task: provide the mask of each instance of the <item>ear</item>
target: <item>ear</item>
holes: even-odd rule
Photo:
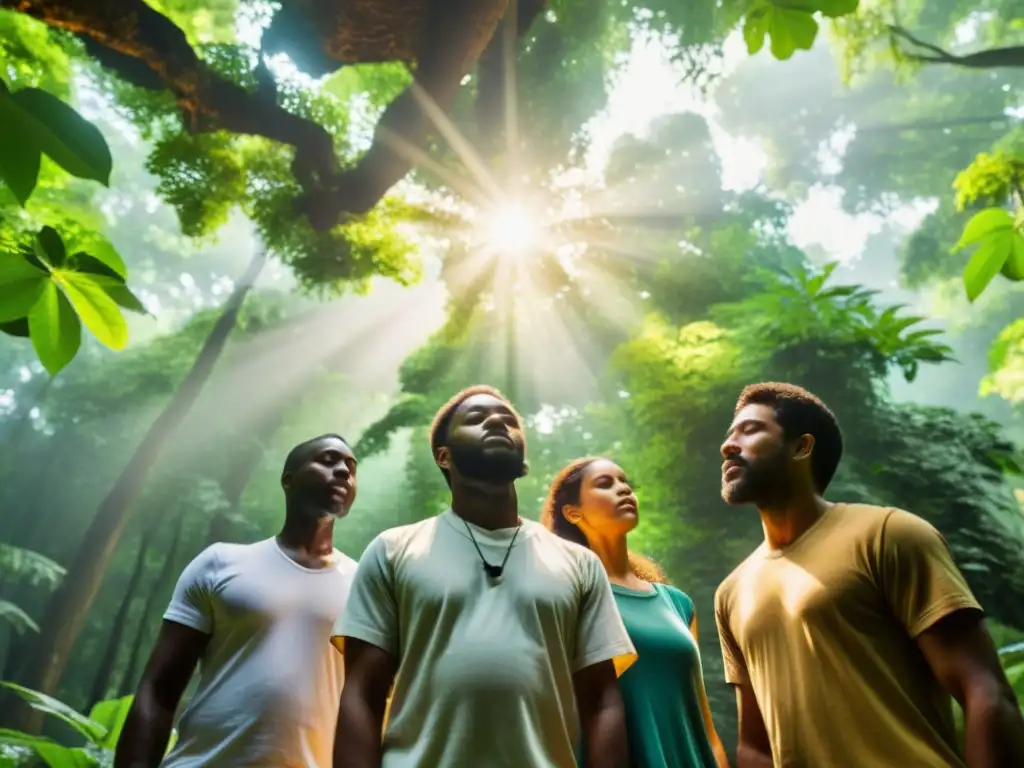
[[[450,471],[451,467],[451,457],[449,449],[445,446],[440,446],[435,452],[435,462],[438,467],[446,471]]]
[[[579,506],[567,504],[562,507],[561,514],[568,522],[577,526],[581,519],[581,510]]]
[[[794,459],[799,460],[804,460],[809,459],[812,454],[815,441],[813,436],[809,434],[804,434],[798,440],[795,448]]]
[[[291,481],[294,473],[291,471],[287,471],[282,474],[281,481],[281,485],[286,491],[291,485]]]

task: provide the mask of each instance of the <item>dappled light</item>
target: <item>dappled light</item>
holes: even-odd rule
[[[831,407],[843,428],[844,455],[828,499],[907,509],[941,531],[1002,648],[1024,641],[1024,136],[1020,9],[938,1],[909,8],[820,0],[802,4],[542,1],[443,3],[362,0],[358,3],[165,0],[24,0],[0,3],[0,430],[0,734],[0,765],[29,766],[39,732],[68,760],[111,754],[105,731],[65,725],[24,704],[39,690],[99,722],[135,692],[179,574],[210,544],[262,542],[282,529],[282,465],[292,446],[321,433],[342,434],[358,459],[356,503],[334,527],[335,547],[355,560],[383,529],[419,522],[447,508],[451,495],[427,443],[434,412],[454,393],[481,382],[498,388],[526,419],[528,474],[515,483],[520,516],[535,521],[554,475],[578,456],[609,456],[627,472],[638,502],[629,548],[656,560],[700,616],[699,655],[716,727],[728,752],[736,747],[736,709],[715,627],[715,590],[765,537],[756,509],[722,502],[720,447],[740,390],[754,381],[785,381],[809,388]],[[795,564],[771,611],[741,588],[735,607],[741,621],[799,616],[824,590],[820,578]],[[1007,651],[1020,697],[1024,659]],[[832,663],[817,634],[799,637]]]

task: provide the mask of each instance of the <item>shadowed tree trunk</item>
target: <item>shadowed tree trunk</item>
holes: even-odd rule
[[[104,654],[97,669],[86,712],[90,710],[94,704],[104,699],[109,688],[112,674],[125,630],[129,612],[145,570],[146,558],[157,526],[147,526],[140,540],[135,564],[116,615],[113,621],[113,625]]]
[[[131,645],[131,652],[119,685],[115,687],[116,695],[126,695],[134,692],[137,687],[140,663],[143,658],[143,648],[148,645],[145,641],[149,631],[151,613],[154,605],[162,606],[162,595],[167,591],[166,587],[168,580],[174,577],[175,565],[183,534],[186,515],[182,514],[178,519],[177,524],[170,547],[143,607],[142,614],[139,619],[138,627]]]
[[[225,305],[224,310],[201,349],[194,364],[170,402],[153,424],[98,509],[95,517],[61,586],[53,596],[42,622],[40,635],[23,681],[26,686],[50,694],[54,693],[84,619],[94,600],[123,528],[151,470],[183,419],[194,405],[213,371],[237,322],[242,305],[266,261],[266,254],[261,250],[256,253]],[[27,732],[38,733],[42,722],[42,714],[23,705],[19,721]]]

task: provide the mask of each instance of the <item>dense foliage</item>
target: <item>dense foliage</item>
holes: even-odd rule
[[[417,77],[443,113],[424,129],[401,38],[395,60],[375,61],[372,42],[306,18],[294,3],[183,0],[39,3],[30,0],[0,16],[0,324],[10,335],[0,337],[0,437],[9,449],[0,459],[0,674],[69,727],[46,721],[47,739],[0,730],[0,743],[100,762],[141,672],[171,588],[185,563],[213,540],[254,541],[281,525],[280,462],[293,443],[332,430],[358,441],[360,498],[339,531],[339,547],[355,557],[381,528],[420,519],[443,507],[448,491],[427,449],[427,428],[437,406],[465,385],[486,381],[509,394],[528,419],[531,474],[519,484],[524,513],[535,516],[549,478],[573,457],[601,452],[621,462],[637,485],[643,522],[630,543],[654,557],[696,602],[713,711],[727,745],[734,743],[735,705],[724,683],[711,613],[713,589],[762,536],[753,511],[727,508],[719,499],[719,443],[743,384],[777,378],[809,386],[834,407],[846,431],[847,452],[831,496],[908,508],[939,526],[989,613],[1000,646],[1024,639],[1020,442],[1024,437],[1024,334],[1021,285],[1019,83],[1010,60],[984,56],[1020,42],[1013,4],[818,2],[521,2],[515,23],[485,16],[498,4],[480,0],[471,19],[428,19],[445,33],[420,53]],[[532,247],[516,254],[481,235],[479,223],[510,197],[548,215]],[[624,99],[630,68],[653,51],[679,92]],[[836,202],[811,243],[795,224],[832,192]],[[124,34],[181,29],[145,53]],[[835,254],[867,223],[875,227],[853,259]],[[4,725],[24,699],[9,692],[0,697]],[[104,33],[117,10],[145,22]],[[513,39],[515,93],[505,92],[508,41]],[[643,125],[627,115],[663,97]],[[408,6],[380,1],[381,19]],[[1019,686],[1019,657],[1004,658]],[[734,180],[759,162],[752,182]]]

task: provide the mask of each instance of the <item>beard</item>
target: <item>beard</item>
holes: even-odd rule
[[[483,449],[476,446],[457,443],[449,446],[451,461],[458,473],[468,479],[493,485],[506,485],[526,475],[526,465],[521,445],[506,450]]]
[[[743,461],[740,465],[742,470],[738,477],[730,481],[722,479],[721,490],[722,499],[732,507],[746,504],[765,505],[786,495],[788,489],[787,456],[783,445],[779,450],[773,455],[749,463],[736,456],[732,461]]]

